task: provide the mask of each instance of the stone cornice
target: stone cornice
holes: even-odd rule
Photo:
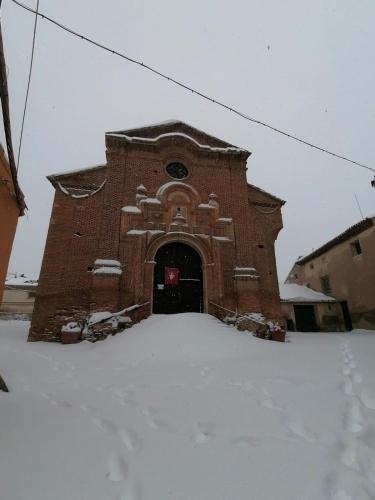
[[[188,142],[192,146],[203,152],[211,154],[217,154],[234,155],[243,159],[247,159],[251,153],[244,149],[230,146],[228,147],[216,147],[202,144],[192,137],[186,134],[179,132],[168,132],[160,135],[154,138],[140,137],[133,137],[120,133],[106,133],[107,148],[111,150],[114,147],[127,147],[131,145],[147,147],[151,147],[160,146],[160,143],[166,141],[175,143],[176,141],[181,142],[181,141]]]

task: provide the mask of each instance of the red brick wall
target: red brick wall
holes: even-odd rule
[[[80,199],[73,198],[63,193],[56,184],[56,189],[42,265],[36,297],[30,332],[30,340],[41,339],[58,339],[61,325],[67,322],[61,318],[77,317],[77,311],[82,311],[82,316],[89,309],[90,301],[91,274],[88,269],[93,263],[98,254],[99,233],[105,187],[94,196]],[[80,186],[88,184],[100,185],[105,178],[106,168],[99,170],[89,171],[83,174],[65,176],[59,180],[63,185],[67,184]],[[81,236],[76,235],[77,231]]]

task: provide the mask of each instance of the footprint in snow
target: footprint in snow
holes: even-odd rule
[[[202,377],[206,377],[210,370],[209,367],[204,367],[200,370],[200,374]]]
[[[93,417],[92,420],[95,425],[101,430],[106,433],[110,433],[118,436],[125,447],[129,451],[139,451],[142,446],[142,441],[135,430],[129,427],[127,428],[119,428],[111,421],[109,419],[97,417]]]
[[[57,402],[50,393],[43,393],[45,392],[41,393],[41,396],[49,401],[51,405],[57,406]]]
[[[198,444],[207,444],[214,436],[215,424],[211,422],[200,422],[196,424],[194,432],[194,441]]]
[[[375,398],[371,397],[365,390],[362,390],[359,396],[360,400],[364,406],[368,409],[373,410],[375,410]]]
[[[345,376],[349,376],[351,374],[351,370],[350,367],[345,365],[342,369],[342,374]]]
[[[100,429],[105,432],[114,433],[118,432],[118,429],[116,425],[111,421],[105,418],[94,417],[93,419],[92,419],[95,425]]]
[[[89,413],[93,415],[99,411],[95,407],[89,404],[85,404],[85,403],[80,405],[81,410],[83,410],[85,412]]]
[[[344,420],[344,424],[347,430],[353,433],[359,433],[363,428],[363,417],[360,405],[356,399],[352,399],[347,405],[343,414]]]
[[[64,400],[57,400],[49,393],[41,393],[41,396],[48,400],[49,401],[51,405],[64,408],[69,408],[73,407],[73,404],[68,401]]]
[[[142,446],[142,442],[137,433],[134,429],[130,428],[119,429],[119,435],[121,439],[121,440],[129,452],[130,451],[138,451],[140,450]]]
[[[262,437],[254,436],[245,435],[241,436],[238,436],[233,438],[231,442],[235,445],[239,447],[245,448],[246,447],[257,447],[267,443],[268,442],[274,442],[274,438],[270,437]]]
[[[117,398],[122,406],[124,406],[132,408],[136,408],[138,405],[138,403],[135,396],[135,392],[131,390],[124,390],[120,388],[116,387],[112,387],[111,389],[110,387],[110,392]]]
[[[142,485],[138,482],[133,483],[135,484],[126,484],[123,489],[118,498],[118,500],[142,500],[143,496]]]
[[[333,500],[355,500],[344,488],[341,483],[342,482],[336,473],[329,473],[326,478],[324,482],[324,489],[322,493],[326,499]]]
[[[216,379],[214,375],[210,374],[209,375],[205,375],[204,378],[203,383],[198,386],[198,389],[203,389],[211,385],[215,380]]]
[[[149,427],[155,430],[162,430],[167,432],[171,432],[175,430],[174,426],[168,422],[157,417],[157,413],[155,409],[151,407],[149,407],[143,410],[142,409],[142,413],[146,418],[147,423]]]
[[[122,481],[127,479],[128,477],[129,466],[124,457],[116,455],[112,455],[108,460],[108,465],[107,463],[108,470],[105,476],[110,480],[116,482]]]
[[[357,472],[359,472],[358,459],[356,445],[354,442],[345,446],[345,444],[340,454],[340,459],[343,464],[348,467],[356,471]]]
[[[343,448],[340,457],[341,461],[346,467],[350,468],[363,477],[375,485],[375,460],[373,452],[359,443],[353,442]]]
[[[282,411],[282,408],[277,405],[271,395],[267,390],[268,389],[263,388],[262,391],[262,397],[260,401],[261,406],[265,407],[265,408],[277,410]]]
[[[348,396],[352,396],[354,395],[353,390],[353,386],[352,382],[350,378],[346,376],[341,384],[341,387],[344,393]]]
[[[295,437],[300,438],[310,443],[316,442],[317,438],[316,434],[301,423],[301,422],[290,420],[286,418],[282,418],[282,422],[286,428],[288,435]]]

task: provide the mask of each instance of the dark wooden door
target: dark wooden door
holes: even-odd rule
[[[314,307],[313,305],[294,305],[295,318],[296,322],[296,330],[304,332],[311,332],[318,331],[315,314]]]
[[[353,328],[350,312],[348,306],[347,301],[341,301],[340,303],[342,310],[345,324],[345,328],[347,331],[351,331]]]
[[[186,312],[202,312],[203,308],[202,262],[198,253],[191,247],[185,244],[176,242],[167,244],[160,248],[157,253],[155,259],[156,263],[154,271],[153,306],[153,313],[168,314]],[[165,272],[165,268],[177,268],[179,271],[179,279],[177,285],[166,285],[164,281]]]

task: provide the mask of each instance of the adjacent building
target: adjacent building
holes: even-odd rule
[[[35,292],[38,284],[37,280],[31,279],[23,275],[17,276],[19,277],[14,276],[6,279],[4,289],[3,300],[0,306],[0,317],[14,317],[19,315],[26,318],[31,318],[34,306],[35,296]]]
[[[294,284],[280,284],[280,296],[282,313],[287,329],[291,331],[311,332],[320,331],[336,332],[345,330],[345,323],[340,302],[335,299],[320,292],[317,292],[306,286]]]
[[[156,313],[205,312],[220,316],[228,311],[261,313],[267,319],[282,320],[274,247],[274,243],[282,226],[281,208],[284,201],[247,182],[247,161],[249,152],[179,121],[171,121],[149,126],[106,134],[106,164],[48,176],[55,190],[55,196],[29,336],[29,340],[59,341],[66,324],[82,323],[88,314],[99,313],[96,317],[106,317],[107,312],[138,311],[137,319]]]
[[[365,218],[308,255],[297,260],[287,278],[286,282],[304,285],[334,298],[340,302],[345,321],[346,329],[356,328],[375,329],[375,216]]]
[[[24,215],[25,206],[24,199],[17,182],[17,177],[14,171],[12,176],[10,165],[0,144],[0,243],[0,305],[2,301],[5,280],[7,273],[8,265],[19,216]]]

